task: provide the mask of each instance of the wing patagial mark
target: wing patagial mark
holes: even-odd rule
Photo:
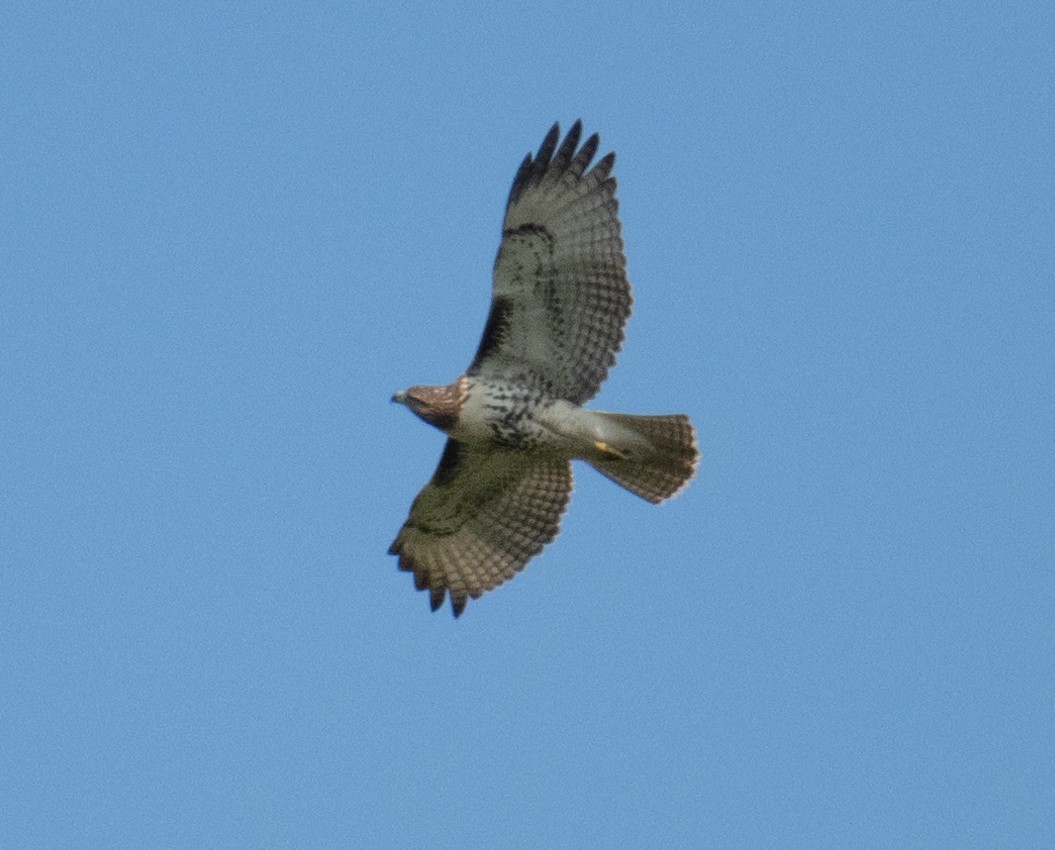
[[[433,475],[432,483],[439,487],[448,486],[456,474],[461,461],[461,444],[455,440],[448,438],[438,466]]]
[[[504,296],[494,296],[488,318],[477,352],[470,367],[466,373],[470,375],[476,374],[481,364],[496,352],[500,347],[511,322],[514,303],[512,299]]]

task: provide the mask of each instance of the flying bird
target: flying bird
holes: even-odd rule
[[[413,573],[417,589],[428,591],[433,612],[449,597],[455,618],[474,599],[511,578],[556,535],[572,489],[571,459],[582,459],[614,482],[654,504],[677,494],[693,476],[698,459],[695,432],[687,415],[642,416],[589,410],[581,406],[598,392],[620,348],[632,301],[615,195],[614,152],[590,166],[600,143],[596,133],[579,146],[583,126],[577,121],[560,144],[559,126],[554,123],[535,155],[527,154],[515,177],[506,207],[501,244],[494,264],[491,308],[477,352],[467,371],[447,386],[413,386],[392,398],[449,436],[436,471],[414,501],[409,516],[388,551],[399,558],[399,568]]]

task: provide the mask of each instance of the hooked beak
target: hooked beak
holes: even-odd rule
[[[401,391],[394,394],[391,398],[392,402],[401,404],[405,404],[406,394]]]

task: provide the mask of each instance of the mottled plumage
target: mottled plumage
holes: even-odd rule
[[[505,212],[502,240],[494,266],[491,310],[476,354],[466,373],[446,387],[415,386],[392,397],[449,435],[438,469],[415,500],[408,519],[390,548],[402,569],[413,572],[417,589],[428,590],[434,611],[448,594],[456,617],[472,599],[510,578],[556,536],[572,487],[570,459],[582,459],[625,488],[655,504],[677,493],[693,475],[698,455],[693,427],[685,415],[640,416],[587,410],[580,406],[595,395],[615,360],[632,303],[620,230],[611,152],[587,171],[600,143],[595,133],[580,148],[581,124],[577,121],[558,148],[559,128],[554,124],[535,156],[527,155],[514,180]]]

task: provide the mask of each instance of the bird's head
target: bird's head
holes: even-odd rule
[[[392,401],[404,405],[420,418],[445,432],[449,432],[457,423],[464,395],[464,379],[460,379],[447,386],[413,386],[404,391],[395,393],[392,397]]]

